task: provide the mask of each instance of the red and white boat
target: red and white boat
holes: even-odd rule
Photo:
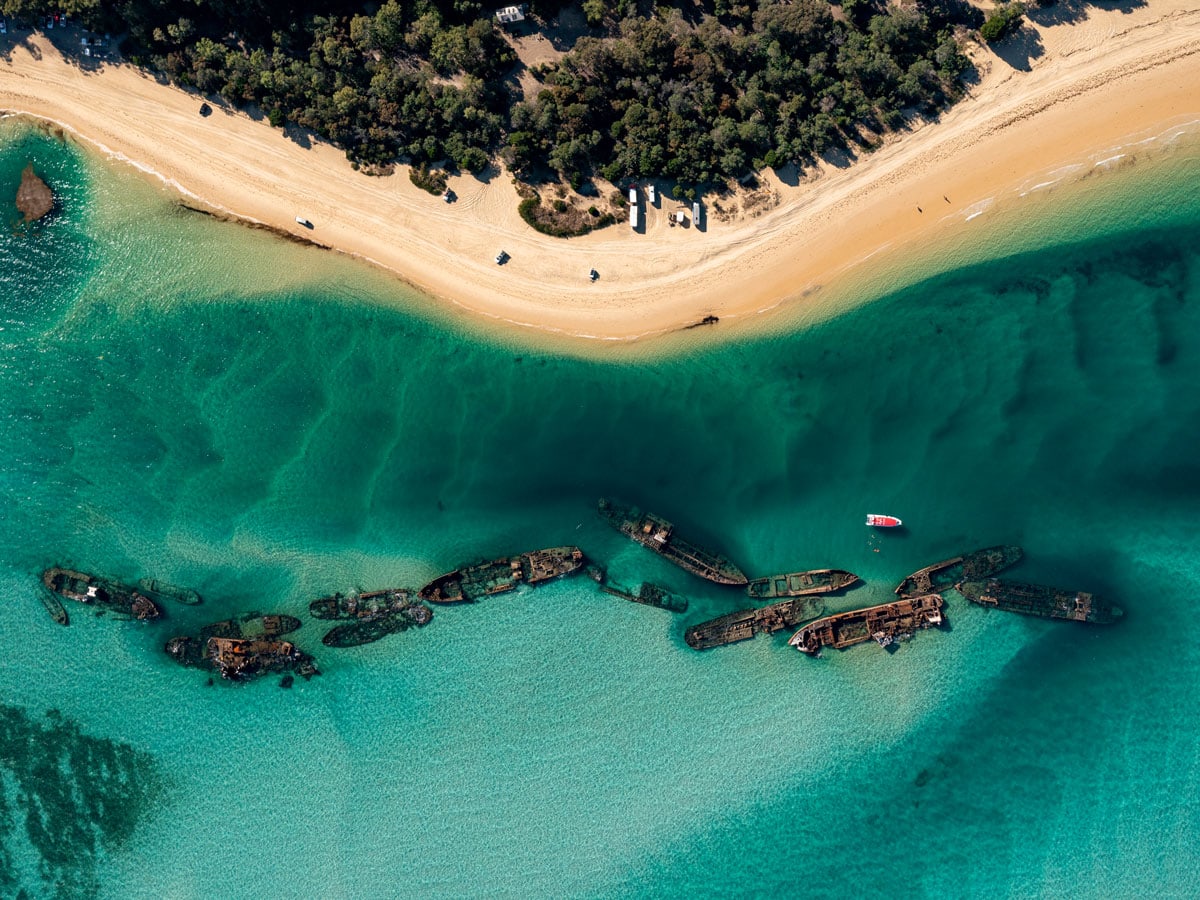
[[[894,516],[875,514],[868,514],[866,518],[866,523],[868,526],[881,527],[897,527],[903,525],[902,520]]]

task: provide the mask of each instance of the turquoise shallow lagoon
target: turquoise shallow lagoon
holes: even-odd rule
[[[641,348],[591,360],[510,334],[487,338],[358,264],[179,210],[164,194],[46,134],[7,122],[0,135],[0,197],[10,196],[30,159],[61,192],[60,214],[30,229],[9,209],[0,253],[0,896],[116,898],[506,896],[1192,896],[1200,867],[1194,845],[1200,829],[1199,651],[1191,633],[1200,569],[1193,524],[1200,483],[1200,157],[1181,147],[1007,214],[1033,218],[834,318],[722,344],[701,333],[657,357]],[[835,610],[883,601],[905,573],[968,548],[1015,541],[1028,552],[1015,576],[1103,593],[1127,611],[1112,629],[1036,621],[948,601],[949,628],[921,634],[892,655],[872,645],[807,660],[776,636],[701,654],[683,644],[686,625],[740,606],[739,595],[696,581],[611,532],[593,512],[601,493],[641,502],[755,574],[825,565],[852,569],[868,584],[830,604]],[[311,619],[297,636],[325,673],[283,692],[274,680],[210,687],[160,653],[168,636],[249,608],[301,614],[309,599],[336,589],[416,585],[462,561],[575,542],[626,584],[652,578],[688,596],[692,609],[681,617],[603,596],[584,578],[437,612],[431,626],[352,651],[326,650]],[[197,588],[207,601],[147,628],[96,617],[76,606],[66,630],[50,622],[37,598],[37,573],[55,563],[131,579],[151,575]],[[868,534],[865,511],[897,513],[911,526],[899,534]]]

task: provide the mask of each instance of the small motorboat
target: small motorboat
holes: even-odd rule
[[[903,525],[902,520],[894,516],[875,514],[868,514],[866,518],[866,525],[876,527],[897,527]]]
[[[309,220],[305,218],[300,216],[296,216],[295,219],[296,223],[307,229],[313,229],[313,223]]]

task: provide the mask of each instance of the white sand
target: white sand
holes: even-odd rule
[[[467,175],[451,180],[459,201],[451,205],[416,189],[402,171],[383,179],[353,171],[341,151],[319,142],[306,149],[263,122],[218,108],[201,118],[198,96],[160,84],[129,66],[106,64],[94,72],[65,61],[44,36],[34,35],[0,62],[0,107],[53,121],[104,151],[159,177],[198,205],[300,234],[385,267],[421,290],[486,316],[561,334],[623,340],[670,330],[712,314],[723,317],[805,303],[811,289],[829,284],[866,258],[928,244],[949,229],[960,228],[993,197],[1016,197],[1020,184],[1177,124],[1200,121],[1200,0],[1154,0],[1126,11],[1088,6],[1085,21],[1036,29],[1042,53],[1022,72],[982,47],[973,56],[983,75],[968,97],[937,121],[897,138],[844,169],[829,167],[789,187],[767,178],[782,202],[764,215],[723,222],[710,215],[707,230],[667,227],[667,215],[679,205],[664,199],[649,211],[646,233],[633,233],[625,222],[570,241],[545,237],[530,230],[516,213],[518,198],[507,174],[482,183]],[[492,261],[501,248],[512,256],[502,268]],[[297,215],[312,220],[311,232],[295,222]],[[602,276],[593,284],[586,275],[593,266]]]

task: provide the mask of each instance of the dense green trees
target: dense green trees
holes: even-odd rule
[[[546,87],[533,102],[513,106],[506,158],[517,169],[544,161],[571,180],[595,171],[608,178],[664,176],[692,183],[717,181],[768,165],[811,159],[832,145],[854,140],[860,127],[876,132],[899,124],[905,107],[933,111],[957,95],[957,79],[967,65],[952,30],[958,19],[972,17],[947,0],[911,6],[877,6],[863,0],[843,3],[840,17],[826,0],[796,0],[739,7],[692,25],[678,9],[621,19],[612,37],[583,39],[545,78]]]
[[[517,94],[514,51],[491,17],[493,8],[472,0],[392,0],[369,4],[339,0],[0,0],[6,13],[33,18],[49,6],[67,10],[91,28],[126,34],[129,58],[234,105],[256,105],[275,126],[293,122],[340,144],[353,159],[381,164],[403,156],[419,165],[443,159],[479,172],[498,153],[518,173],[556,172],[576,186],[595,173],[610,178],[665,176],[691,185],[721,181],[759,168],[812,158],[828,148],[900,125],[907,110],[933,112],[958,96],[958,78],[966,67],[955,29],[978,26],[979,13],[963,0],[904,0],[903,6],[868,0],[700,0],[700,4],[649,5],[647,0],[583,0],[582,11],[594,30],[560,60],[538,72],[543,88],[527,101]],[[562,0],[535,0],[531,11],[551,15]]]
[[[1002,3],[994,9],[980,28],[980,35],[985,41],[992,43],[1002,39],[1020,27],[1026,7],[1020,2]]]

